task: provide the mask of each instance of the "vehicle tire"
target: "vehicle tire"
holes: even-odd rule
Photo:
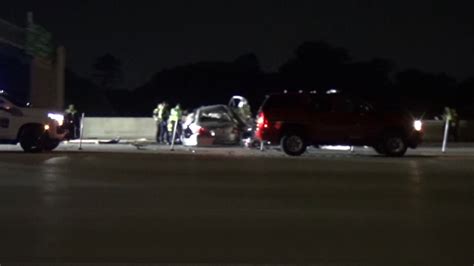
[[[20,133],[19,138],[20,145],[25,152],[33,153],[37,153],[42,151],[43,149],[42,144],[42,140],[41,139],[44,133],[44,131],[41,125],[27,125],[22,129]]]
[[[286,154],[292,156],[299,156],[301,155],[306,151],[307,147],[305,140],[301,134],[297,133],[289,133],[284,136],[281,141],[281,147]]]
[[[376,152],[381,155],[386,155],[387,153],[384,147],[384,143],[380,143],[374,146],[373,147]]]
[[[60,141],[56,139],[52,139],[49,137],[45,137],[42,143],[43,150],[48,152],[52,151],[58,147],[60,143]]]
[[[392,157],[402,157],[406,153],[408,146],[406,142],[405,138],[404,138],[398,134],[390,134],[385,137],[384,141],[383,150],[385,151],[385,155]]]

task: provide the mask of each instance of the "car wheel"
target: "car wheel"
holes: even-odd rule
[[[286,154],[292,156],[299,156],[303,154],[306,151],[307,147],[305,141],[305,139],[299,134],[295,133],[291,133],[284,136],[281,141],[281,147]]]
[[[56,139],[51,139],[50,137],[46,137],[43,141],[43,142],[42,146],[44,151],[48,151],[48,152],[52,151],[58,147],[60,143],[60,141]]]
[[[382,143],[380,143],[374,146],[373,147],[376,152],[381,155],[386,155],[387,153],[384,147],[384,144]]]
[[[383,147],[384,150],[386,155],[393,157],[399,157],[404,156],[406,152],[408,147],[405,139],[399,135],[393,134],[395,135],[388,135],[385,139]]]
[[[44,132],[42,127],[39,125],[29,125],[24,127],[21,131],[19,138],[20,145],[25,152],[33,153],[37,153],[42,151],[43,150],[41,138],[42,138]]]

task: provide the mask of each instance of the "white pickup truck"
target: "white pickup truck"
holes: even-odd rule
[[[64,119],[62,114],[50,112],[46,109],[23,107],[18,104],[14,104],[12,99],[10,99],[6,93],[0,91],[0,144],[11,144],[15,145],[19,143],[22,148],[25,152],[33,152],[52,151],[57,147],[68,132],[61,129]]]

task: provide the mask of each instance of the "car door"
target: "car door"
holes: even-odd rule
[[[326,103],[325,110],[319,110],[316,108],[314,112],[313,119],[314,134],[318,136],[318,141],[323,144],[345,144],[350,143],[350,137],[352,134],[357,121],[355,113],[353,112],[354,106],[352,100],[346,97],[338,95],[329,95],[321,98],[321,101]]]
[[[362,100],[356,100],[355,105],[356,121],[355,126],[352,132],[351,138],[354,142],[362,144],[366,144],[367,140],[371,139],[375,137],[379,134],[380,130],[380,124],[379,117],[375,110],[371,104]]]
[[[245,97],[239,96],[233,96],[230,100],[228,106],[229,107],[231,112],[237,116],[239,120],[246,124],[250,126],[252,126],[254,122],[254,118],[251,111],[251,107],[248,101]]]
[[[326,97],[322,97],[318,95],[312,95],[311,103],[309,107],[310,118],[311,122],[310,124],[311,130],[311,134],[313,143],[324,144],[328,143],[332,141],[333,134],[333,130],[331,120],[327,117],[331,115],[331,104],[330,100]]]
[[[352,116],[351,114],[353,120],[352,127],[349,131],[349,138],[352,143],[359,144],[363,144],[369,132],[373,130],[373,125],[375,125],[373,109],[371,105],[360,99],[355,98],[351,99],[353,107],[352,111]]]

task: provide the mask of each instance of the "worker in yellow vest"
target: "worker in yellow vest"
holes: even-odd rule
[[[449,137],[453,136],[452,137],[455,142],[459,141],[458,140],[459,123],[460,123],[458,114],[455,108],[445,107],[445,111],[443,115],[444,120],[448,122],[449,128]]]
[[[170,114],[168,121],[168,133],[169,131],[168,139],[168,143],[172,142],[173,133],[175,126],[175,124],[177,124],[176,128],[176,132],[175,136],[179,139],[181,128],[182,110],[180,104],[178,103],[175,107],[171,109]]]
[[[153,117],[156,123],[157,128],[156,139],[157,143],[162,143],[166,140],[167,136],[167,121],[169,114],[167,108],[167,104],[168,103],[165,102],[158,104],[157,107],[153,111]]]
[[[74,105],[75,104],[70,104],[64,113],[64,124],[65,128],[70,132],[65,135],[68,140],[72,139],[76,139],[80,138],[80,120],[79,114]]]

